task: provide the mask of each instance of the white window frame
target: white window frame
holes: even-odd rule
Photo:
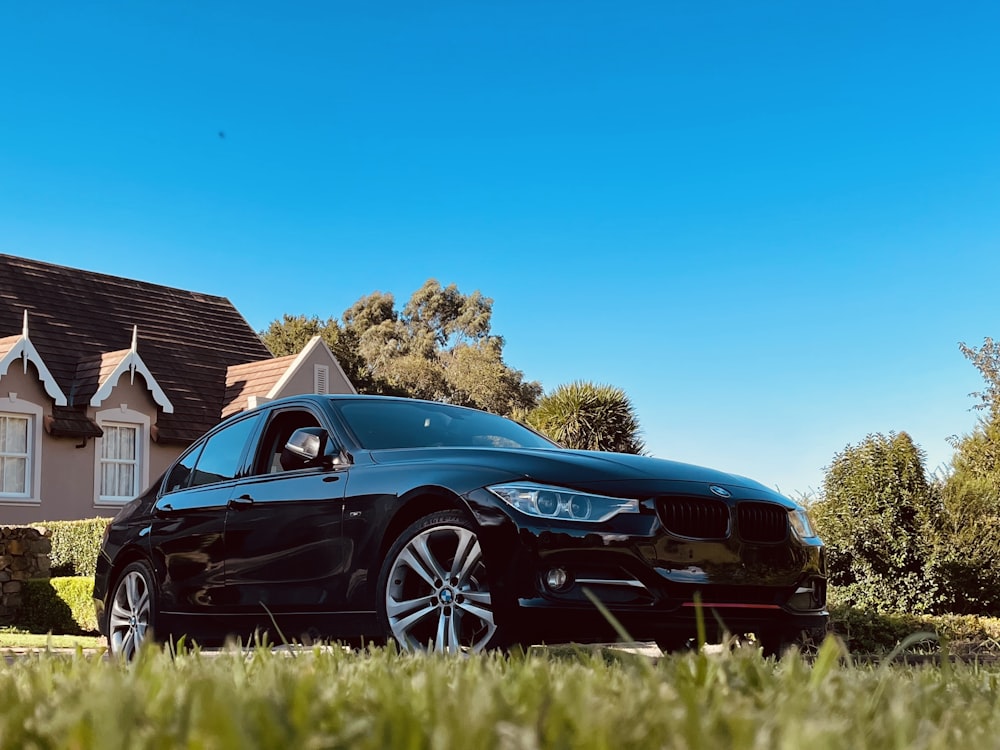
[[[41,429],[43,410],[41,406],[17,398],[17,394],[11,393],[6,397],[0,398],[0,415],[27,419],[27,440],[26,493],[10,493],[0,491],[0,504],[40,504],[41,466]]]
[[[135,460],[135,470],[133,474],[133,494],[129,496],[108,496],[101,494],[104,461],[103,456],[103,437],[95,438],[94,474],[94,489],[95,507],[119,506],[134,498],[149,485],[149,452],[148,448],[150,421],[149,416],[128,408],[126,403],[117,408],[96,412],[95,421],[103,429],[105,425],[112,427],[128,427],[136,430]]]

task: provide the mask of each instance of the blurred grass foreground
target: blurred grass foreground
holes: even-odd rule
[[[216,654],[148,648],[133,665],[120,664],[99,654],[42,652],[6,660],[0,670],[0,747],[85,749],[200,748],[247,750],[254,748],[462,748],[685,748],[807,748],[811,749],[1000,747],[1000,669],[973,664],[855,666],[839,641],[830,637],[810,661],[793,651],[780,660],[764,659],[757,649],[677,654],[654,661],[611,650],[574,650],[476,657],[403,655],[391,647],[349,652],[339,648],[226,650]]]

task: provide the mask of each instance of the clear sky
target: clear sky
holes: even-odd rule
[[[521,1],[283,2],[166,0],[81,3],[0,3],[0,252],[229,297],[257,331],[285,313],[336,317],[364,293],[392,292],[401,305],[428,277],[494,298],[494,332],[506,337],[505,360],[548,389],[579,379],[617,385],[633,398],[651,453],[742,473],[792,495],[818,488],[833,454],[875,432],[907,431],[926,452],[931,471],[951,459],[947,437],[973,428],[972,398],[982,379],[957,346],[1000,336],[1000,4],[993,2],[573,2]]]

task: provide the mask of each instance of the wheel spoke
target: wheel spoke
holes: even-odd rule
[[[126,595],[130,611],[134,614],[137,610],[138,602],[140,598],[139,585],[140,577],[135,573],[131,573],[125,578]]]
[[[419,558],[420,563],[424,565],[427,572],[431,574],[433,578],[439,581],[444,579],[446,574],[430,549],[428,545],[430,534],[425,533],[415,537],[407,548],[413,551]]]
[[[136,650],[135,635],[130,629],[124,636],[121,647],[121,653],[127,661],[132,659]]]
[[[490,591],[462,591],[459,598],[456,601],[456,606],[462,610],[476,617],[492,626],[494,622],[492,607],[492,597]]]
[[[433,573],[428,571],[422,560],[411,550],[411,546],[407,546],[400,554],[397,558],[396,565],[397,569],[401,564],[419,575],[430,587],[435,587],[435,579]],[[395,568],[392,573],[395,575]]]
[[[453,615],[448,615],[442,610],[438,622],[437,636],[435,642],[435,650],[441,653],[448,652],[453,653],[458,652],[461,646],[460,639],[457,627],[458,625],[457,618]]]
[[[121,605],[116,599],[113,603],[111,613],[111,622],[112,626],[119,624],[128,624],[131,613],[123,607]]]
[[[148,589],[144,588],[134,610],[137,617],[145,617],[149,609],[150,599]]]
[[[462,529],[457,531],[458,539],[457,546],[451,568],[450,577],[452,581],[457,581],[457,585],[462,585],[465,578],[480,558],[479,547],[476,535],[466,529]]]
[[[420,608],[428,606],[435,606],[436,602],[436,597],[429,597],[423,596],[418,598],[403,600],[398,600],[391,597],[387,597],[387,614],[392,618],[403,616]]]
[[[431,603],[407,616],[394,621],[390,619],[394,635],[398,637],[405,637],[411,627],[418,622],[428,616],[433,614],[437,609],[436,604]]]

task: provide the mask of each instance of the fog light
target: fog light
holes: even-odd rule
[[[545,580],[547,586],[553,590],[558,590],[562,589],[567,585],[569,578],[567,572],[562,568],[552,568],[547,572]]]

